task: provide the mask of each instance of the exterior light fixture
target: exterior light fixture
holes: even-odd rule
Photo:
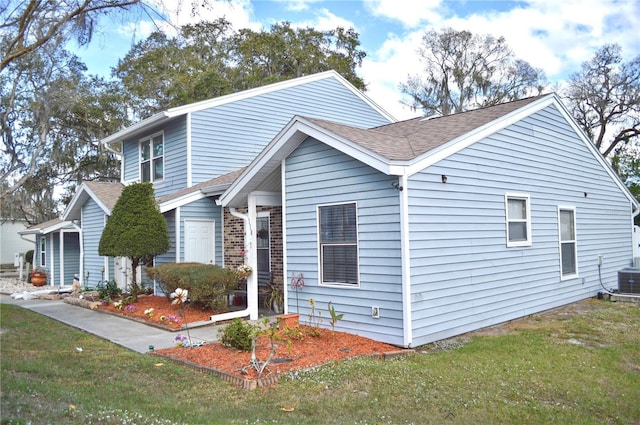
[[[442,176],[441,174],[441,179],[442,183],[447,183],[447,176],[443,174]]]

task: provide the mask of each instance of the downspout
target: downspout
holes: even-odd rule
[[[252,242],[252,238],[251,213],[245,214],[239,212],[234,208],[230,206],[229,211],[232,216],[242,219],[244,223],[244,237],[245,263],[253,269],[253,273],[247,277],[247,310],[250,320],[258,320],[258,305],[257,282],[257,255],[255,246]],[[252,196],[248,196],[248,211],[254,210],[253,216],[255,222],[255,198]]]
[[[409,229],[408,186],[408,178],[405,173],[399,177],[399,189],[400,215],[401,249],[402,285],[402,299],[403,321],[403,346],[409,349],[412,345],[412,314],[411,291],[411,270]]]
[[[121,152],[119,152],[110,147],[110,144],[106,143],[102,143],[106,150],[116,155],[120,161],[120,177],[121,175],[120,181],[123,182],[125,174],[124,171],[125,164],[124,163],[124,158],[122,150],[123,150],[123,144],[121,140],[120,144],[121,148]]]

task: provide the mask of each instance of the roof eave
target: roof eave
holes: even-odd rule
[[[289,156],[297,146],[310,136],[370,166],[387,175],[393,175],[399,172],[404,173],[404,166],[398,163],[390,161],[359,145],[332,132],[327,129],[300,116],[294,116],[290,122],[285,126],[220,197],[219,203],[224,206],[233,207],[239,207],[245,205],[247,194],[254,190],[259,182],[280,166],[282,160]]]

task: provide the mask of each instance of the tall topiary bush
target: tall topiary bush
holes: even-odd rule
[[[126,257],[131,261],[134,272],[132,277],[131,292],[132,297],[136,300],[139,290],[136,271],[141,261],[147,261],[155,256],[167,252],[170,246],[167,224],[156,204],[152,184],[147,182],[134,184],[125,187],[108,220],[99,243],[99,254],[103,256],[119,256]]]

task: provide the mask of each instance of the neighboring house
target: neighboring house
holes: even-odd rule
[[[81,224],[81,274],[83,283],[93,287],[98,281],[115,279],[122,288],[132,275],[126,261],[99,256],[97,248],[104,226],[123,185],[148,180],[153,184],[159,207],[167,222],[170,235],[170,251],[155,258],[155,264],[194,261],[234,267],[244,262],[242,220],[235,211],[225,210],[215,202],[245,166],[275,137],[279,130],[297,114],[330,120],[354,126],[370,127],[394,122],[393,118],[333,70],[237,93],[164,111],[103,139],[102,143],[121,152],[121,183],[83,184],[62,216],[65,221],[78,220]],[[281,241],[273,241],[279,234],[272,231],[263,242],[262,258],[266,259],[256,274],[265,279],[283,279],[281,262],[272,261],[271,244],[282,246]],[[276,228],[282,221],[278,207],[261,212],[261,226],[266,227],[272,222]],[[265,184],[280,185],[280,175],[275,173],[265,180]],[[248,300],[257,313],[257,298]],[[226,229],[241,228],[241,230],[225,233]]]
[[[22,237],[20,232],[25,230],[27,227],[25,220],[0,219],[0,264],[7,264],[14,265],[15,254],[25,254],[26,251],[33,249],[34,243]]]
[[[606,287],[617,287],[617,271],[632,264],[632,218],[639,213],[639,205],[555,95],[546,95],[434,119],[419,118],[365,129],[307,117],[294,117],[219,198],[219,203],[228,209],[245,208],[246,230],[258,227],[259,208],[278,206],[282,211],[284,276],[303,274],[305,286],[295,294],[286,284],[287,312],[295,312],[297,295],[301,318],[307,317],[311,297],[325,313],[329,302],[344,316],[335,328],[404,347],[414,347],[591,297],[602,290],[598,273]],[[256,268],[259,256],[254,234],[247,230],[248,263]],[[278,185],[270,176],[280,176]]]
[[[72,222],[58,218],[33,226],[20,232],[21,235],[35,235],[35,247],[31,245],[34,250],[33,267],[42,269],[47,272],[47,284],[58,286],[71,285],[74,277],[81,269],[80,255],[81,251],[80,242],[80,229],[78,225]]]

